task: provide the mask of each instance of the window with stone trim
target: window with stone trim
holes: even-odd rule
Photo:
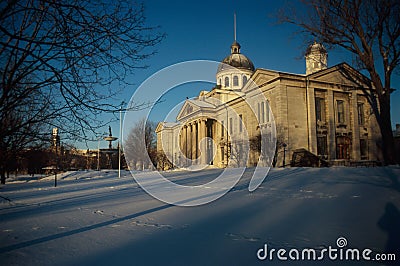
[[[239,118],[239,132],[242,133],[243,129],[243,117],[241,113],[239,116],[240,120]]]
[[[247,76],[243,76],[243,87],[247,82]]]
[[[225,83],[225,87],[229,87],[229,77],[225,77],[225,81],[224,79]]]
[[[326,157],[328,153],[327,148],[327,136],[318,136],[317,139],[317,153],[319,156]]]
[[[233,86],[239,86],[238,76],[235,75],[233,78]]]
[[[364,110],[364,103],[357,103],[358,119],[358,124],[360,125],[364,125],[365,121]]]
[[[345,105],[343,100],[337,100],[336,105],[337,103],[336,109],[337,107],[337,122],[340,124],[344,124],[345,122]]]
[[[318,97],[316,97],[315,100],[315,107],[316,117],[316,121],[325,121],[325,102],[324,98]]]
[[[260,105],[261,109],[260,111],[261,117],[260,119],[261,123],[265,123],[265,109],[264,102],[261,102]]]
[[[360,139],[360,155],[362,160],[367,160],[368,158],[368,147],[367,140],[365,139]]]

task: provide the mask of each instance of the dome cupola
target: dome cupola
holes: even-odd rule
[[[241,48],[240,44],[236,41],[234,41],[231,46],[231,54],[224,58],[218,68],[217,73],[231,67],[229,66],[231,66],[235,68],[253,71],[255,70],[254,64],[252,62],[248,57],[243,54],[240,53],[240,48]]]
[[[231,45],[231,54],[225,57],[219,65],[216,73],[217,83],[221,88],[225,89],[238,90],[242,89],[247,82],[249,80],[255,69],[255,68],[252,62],[249,58],[242,54],[240,50],[241,48],[240,44],[236,41],[236,13],[234,16],[234,41]]]

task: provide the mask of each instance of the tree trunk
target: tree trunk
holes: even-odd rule
[[[390,102],[390,97],[383,97],[380,100],[380,114],[381,115],[377,116],[380,129],[382,137],[382,144],[383,144],[382,148],[384,164],[387,165],[391,165],[396,163],[395,154],[394,139],[391,125]]]
[[[5,184],[6,178],[5,173],[5,169],[6,168],[2,167],[0,173],[1,171],[0,175],[1,173],[1,184]]]

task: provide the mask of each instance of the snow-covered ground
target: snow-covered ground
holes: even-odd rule
[[[238,184],[225,196],[211,203],[196,207],[176,207],[159,201],[146,194],[135,182],[129,172],[123,172],[122,178],[118,179],[116,171],[68,172],[58,176],[58,186],[54,187],[54,178],[17,180],[0,187],[0,265],[323,265],[391,265],[400,263],[400,167],[364,168],[339,168],[299,168],[273,169],[259,188],[251,193],[247,189],[252,173],[249,168]],[[330,246],[339,250],[336,241],[343,236],[348,242],[344,248],[359,249],[371,249],[374,253],[396,253],[397,263],[338,260],[334,261],[325,256],[323,261],[280,261],[275,253],[272,261],[268,258],[262,261],[258,259],[257,252],[263,256],[265,245],[270,253],[271,249],[285,249],[287,258],[290,250],[314,249],[320,257],[322,250]],[[216,168],[197,172],[170,172],[164,175],[178,184],[195,185],[211,181],[221,171]]]

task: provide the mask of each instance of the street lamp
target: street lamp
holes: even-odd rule
[[[119,112],[120,128],[119,136],[118,147],[118,178],[121,178],[121,144],[119,143],[122,143],[122,107],[124,103],[124,100],[121,104]]]
[[[120,130],[119,134],[118,149],[118,158],[119,156],[118,163],[118,178],[122,177],[121,176],[121,155],[122,155],[121,151],[122,139],[123,135],[122,128],[122,112],[126,112],[128,111],[135,110],[137,109],[133,106],[134,107],[129,107],[123,108],[124,104],[125,106],[125,101],[122,101],[119,109],[113,110],[110,112],[114,113],[119,112]]]

